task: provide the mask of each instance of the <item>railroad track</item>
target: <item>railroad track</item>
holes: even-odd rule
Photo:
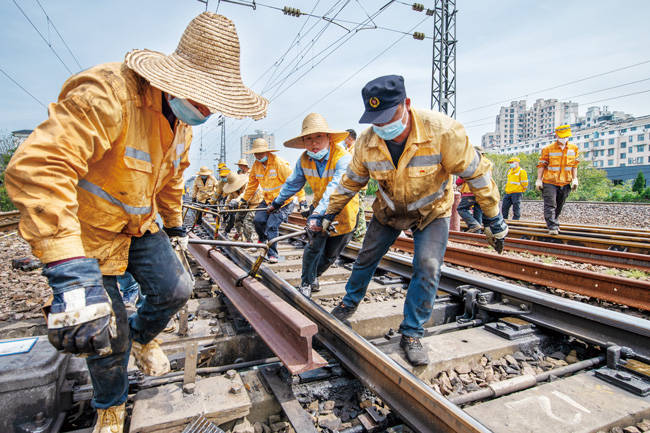
[[[621,391],[599,376],[615,381],[608,374],[642,381],[649,379],[641,374],[650,358],[650,324],[645,320],[567,300],[499,281],[491,280],[448,268],[444,269],[437,301],[424,340],[435,360],[430,366],[413,369],[403,358],[397,346],[398,336],[386,330],[397,326],[400,320],[404,289],[412,272],[410,255],[388,252],[380,265],[383,274],[370,285],[367,299],[350,320],[350,329],[326,313],[344,293],[343,286],[350,272],[343,266],[330,269],[321,278],[322,291],[315,293],[313,300],[304,299],[292,286],[298,283],[302,249],[285,244],[280,246],[280,254],[285,258],[280,263],[262,266],[257,273],[259,281],[319,326],[316,340],[328,350],[326,357],[333,357],[392,408],[393,414],[416,431],[592,431],[622,423],[622,414],[637,413],[637,418],[648,409],[648,397],[636,397],[627,391]],[[538,358],[548,361],[549,356],[533,355],[543,347],[573,348],[566,361],[542,372]],[[222,254],[239,268],[249,269],[254,260],[244,249],[231,247],[222,249]],[[475,375],[481,376],[487,368],[496,371],[493,362],[506,363],[503,380],[477,386]],[[210,258],[220,254],[206,246],[203,252],[194,249],[196,259],[207,269],[216,266]],[[628,360],[625,367],[616,367],[616,356],[625,346],[624,353],[634,352],[636,360]],[[360,246],[352,243],[344,250],[344,256],[352,261]],[[531,368],[516,367],[511,363],[515,355]],[[551,376],[574,375],[547,383],[543,382]],[[204,222],[205,236],[212,239],[211,226]],[[299,227],[287,223],[282,230],[295,232]],[[606,363],[611,367],[628,369],[611,371],[603,367]]]
[[[17,211],[0,212],[0,232],[4,232],[9,231],[16,230],[18,227],[20,217],[20,213],[16,210]]]

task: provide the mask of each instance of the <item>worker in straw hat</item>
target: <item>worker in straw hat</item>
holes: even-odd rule
[[[285,142],[285,146],[290,148],[305,149],[297,163],[292,174],[286,181],[279,194],[270,205],[276,209],[298,192],[308,183],[314,192],[313,202],[307,218],[307,229],[310,235],[309,241],[304,250],[300,291],[306,297],[310,297],[312,291],[319,290],[318,277],[330,267],[350,240],[355,229],[359,210],[359,200],[356,195],[337,216],[336,232],[330,233],[322,229],[322,218],[329,203],[330,196],[337,187],[351,160],[351,154],[338,144],[348,136],[348,131],[338,131],[330,129],[325,119],[320,114],[312,113],[303,119],[301,134]]]
[[[521,203],[523,195],[528,186],[528,176],[526,170],[520,167],[520,158],[513,156],[506,161],[509,165],[509,169],[507,173],[507,179],[505,189],[505,194],[502,203],[502,214],[505,219],[508,219],[511,205],[513,209],[513,220],[519,220],[521,215]]]
[[[572,135],[570,125],[562,125],[555,128],[556,141],[542,149],[538,164],[537,179],[535,185],[536,189],[542,192],[544,207],[544,215],[549,235],[559,235],[559,217],[565,202],[571,190],[577,189],[578,185],[577,169],[579,162],[579,153],[578,146],[568,141]]]
[[[245,160],[247,159],[241,158],[236,164],[238,167],[238,174],[248,174],[250,170],[249,163]]]
[[[9,194],[21,212],[20,235],[30,243],[34,254],[45,264],[44,274],[54,292],[47,321],[49,340],[57,349],[85,357],[94,389],[93,404],[98,412],[94,433],[122,433],[129,385],[127,370],[129,352],[134,355],[136,364],[145,375],[161,375],[169,372],[169,361],[154,338],[185,303],[193,289],[190,277],[181,264],[169,239],[180,248],[187,239],[182,224],[183,171],[189,166],[188,153],[192,137],[191,126],[203,123],[212,113],[238,118],[251,117],[257,120],[265,116],[268,102],[243,85],[239,69],[239,42],[234,23],[221,15],[205,12],[193,19],[187,27],[175,52],[170,55],[148,50],[133,50],[127,54],[124,62],[102,64],[77,73],[65,82],[57,101],[49,105],[47,120],[38,126],[16,152],[6,171],[6,183]],[[136,313],[128,317],[115,280],[128,270],[139,284],[144,297]],[[154,222],[158,213],[162,218],[164,231]]]
[[[202,204],[206,204],[212,197],[217,187],[217,181],[213,175],[212,170],[205,166],[202,166],[197,173],[193,184],[191,197],[193,202]],[[202,224],[202,212],[198,212],[197,224]]]
[[[254,225],[259,241],[263,242],[277,237],[280,224],[287,221],[289,214],[294,210],[294,203],[289,199],[282,203],[277,212],[266,212],[269,206],[278,195],[282,186],[291,173],[290,167],[287,161],[275,155],[276,149],[270,149],[266,140],[259,138],[253,141],[251,150],[244,153],[255,155],[255,160],[249,174],[247,187],[240,201],[240,207],[248,206],[253,198],[258,187],[262,189],[263,201],[257,206],[260,210],[255,213],[254,220]],[[277,244],[270,246],[266,259],[271,263],[278,263],[278,257]],[[304,191],[298,191],[298,197],[302,204],[306,206]]]
[[[236,174],[231,172],[227,176],[227,182],[223,188],[223,193],[225,201],[231,209],[236,209],[245,190],[248,180],[248,174]],[[238,232],[234,239],[238,239],[241,235],[242,231],[246,231],[246,239],[250,242],[254,228],[252,222],[253,216],[252,212],[227,213],[226,221],[224,228],[224,232],[227,236],[233,228],[238,225]],[[249,217],[247,221],[247,229],[242,228],[247,217]],[[260,199],[257,204],[262,200]]]

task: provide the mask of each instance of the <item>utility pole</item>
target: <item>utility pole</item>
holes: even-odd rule
[[[446,114],[454,119],[456,115],[456,47],[457,43],[456,36],[456,0],[435,0],[434,15],[432,81],[431,108]]]
[[[221,126],[221,138],[219,158],[219,162],[220,162],[226,163],[226,138],[225,121],[225,117],[221,115],[218,121],[218,126]]]

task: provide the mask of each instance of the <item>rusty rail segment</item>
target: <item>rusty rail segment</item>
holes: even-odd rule
[[[520,280],[564,290],[645,310],[650,310],[650,282],[614,276],[560,266],[502,256],[493,253],[470,251],[455,247],[448,246],[444,258],[445,262],[480,270]],[[414,246],[413,239],[401,237],[394,242],[393,247],[406,252],[413,252]]]
[[[0,212],[0,232],[10,231],[18,228],[20,215],[19,210],[14,210],[16,211]]]
[[[571,245],[513,238],[508,238],[504,250],[539,255],[548,255],[563,259],[598,265],[631,269],[637,269],[650,272],[650,255]],[[489,246],[484,234],[450,231],[449,240],[454,242],[483,247]]]
[[[225,294],[292,374],[297,374],[327,365],[326,361],[312,347],[312,337],[318,333],[317,325],[284,301],[254,278],[248,277],[243,279],[241,287],[236,286],[236,280],[246,276],[247,272],[237,266],[223,255],[206,245],[190,244],[187,248],[210,276],[219,286]]]
[[[631,236],[638,235],[646,238],[650,238],[650,229],[613,226],[602,226],[587,224],[573,224],[563,223],[559,226],[564,230],[601,234],[615,234]],[[540,221],[526,220],[510,220],[505,220],[509,226],[528,227],[534,227],[546,229],[546,224]]]

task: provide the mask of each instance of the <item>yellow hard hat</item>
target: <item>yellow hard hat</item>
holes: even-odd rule
[[[230,173],[230,169],[229,169],[226,167],[222,168],[220,168],[219,172],[219,176],[221,177],[225,177]]]
[[[520,160],[518,157],[514,156],[515,157],[512,157],[505,162],[509,163],[514,162],[518,162],[519,164]]]
[[[558,126],[555,128],[555,132],[559,138],[565,138],[572,137],[572,135],[570,125],[566,124],[568,125],[562,125]]]
[[[224,162],[220,162],[219,164],[218,162],[218,168],[221,169],[226,167],[226,164]]]

